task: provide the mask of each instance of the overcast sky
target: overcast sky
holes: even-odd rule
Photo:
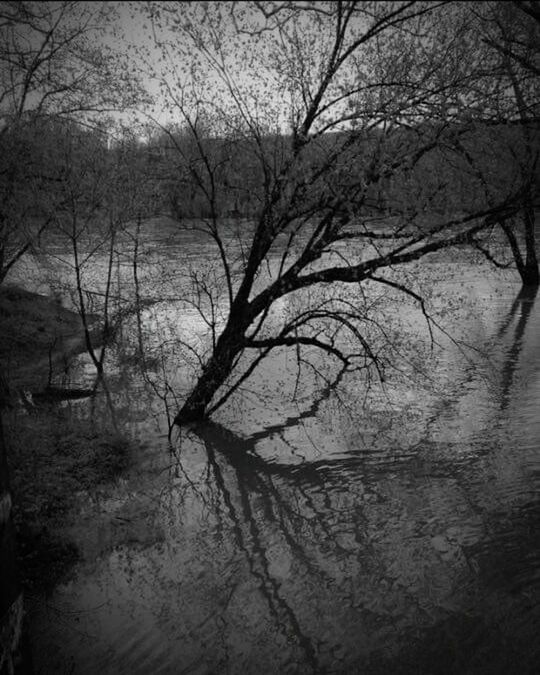
[[[153,7],[161,13],[153,23],[149,14],[150,2],[110,2],[119,17],[105,40],[114,48],[128,55],[130,60],[139,70],[145,87],[156,102],[150,112],[162,124],[178,122],[178,115],[169,109],[159,83],[165,78],[172,87],[184,78],[186,73],[195,61],[195,53],[184,50],[182,55],[182,45],[179,36],[166,27],[164,7],[169,3],[153,3]],[[235,36],[233,40],[234,26],[229,14],[232,2],[213,2],[214,6],[220,5],[223,9],[219,25],[223,33],[223,45],[234,80],[245,92],[258,90],[258,97],[252,96],[253,111],[256,106],[256,97],[265,102],[260,114],[274,120],[281,129],[288,124],[282,98],[278,98],[271,82],[264,77],[260,67],[251,67]],[[174,3],[176,20],[198,22],[198,27],[205,33],[203,13],[205,3]],[[215,103],[223,102],[228,95],[227,88],[220,85],[217,76],[210,70],[205,70],[199,61],[203,73],[204,89],[203,95]],[[263,38],[254,41],[254,49],[260,58],[264,43]]]

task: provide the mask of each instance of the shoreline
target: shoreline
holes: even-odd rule
[[[12,390],[28,390],[35,394],[41,392],[53,383],[55,375],[67,368],[72,357],[86,350],[86,338],[81,318],[78,313],[68,309],[48,296],[33,292],[16,285],[7,285],[0,288],[0,366],[3,376]],[[88,315],[92,345],[97,347],[102,341],[100,319],[99,315]]]

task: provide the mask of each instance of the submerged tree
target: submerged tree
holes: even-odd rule
[[[540,32],[538,8],[534,3],[485,2],[465,4],[464,9],[469,16],[468,40],[478,38],[478,51],[483,54],[482,65],[471,72],[469,103],[461,118],[468,129],[451,150],[463,159],[462,172],[475,185],[485,204],[494,204],[511,182],[516,193],[520,193],[521,210],[511,219],[502,219],[499,224],[506,238],[517,270],[524,286],[538,287],[540,278],[536,246],[535,206],[540,196],[538,188],[540,145],[539,123],[540,115],[540,100],[538,82],[538,67]],[[509,265],[500,262],[484,242],[474,240],[474,244],[492,262],[501,267]]]
[[[179,426],[206,417],[221,407],[271,351],[282,346],[295,348],[299,359],[314,348],[352,368],[375,369],[382,379],[384,363],[370,338],[374,322],[365,293],[366,285],[375,284],[396,289],[415,299],[425,313],[424,302],[413,287],[393,276],[393,269],[444,248],[466,242],[477,233],[516,212],[519,195],[510,192],[489,206],[471,201],[465,209],[452,190],[451,167],[439,163],[424,182],[415,175],[422,160],[455,141],[457,116],[466,101],[471,65],[460,60],[457,39],[445,35],[456,14],[438,14],[446,3],[387,2],[285,3],[223,3],[151,6],[157,39],[169,61],[171,78],[163,80],[169,104],[189,131],[199,157],[189,165],[192,177],[207,200],[209,216],[195,224],[214,241],[222,268],[215,293],[208,292],[213,339],[210,353],[202,360],[200,376],[174,420]],[[217,207],[223,193],[243,186],[231,184],[230,159],[214,149],[231,138],[256,170],[257,187],[252,192],[257,205],[253,224],[245,225],[236,248],[229,245],[230,235]],[[212,122],[212,140],[200,132],[199,118]],[[216,306],[223,320],[216,319]]]

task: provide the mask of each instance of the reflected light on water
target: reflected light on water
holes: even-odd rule
[[[71,576],[48,597],[34,599],[30,612],[37,669],[41,673],[133,674],[166,673],[533,673],[540,660],[540,488],[540,302],[472,265],[451,268],[466,285],[458,294],[451,279],[440,289],[451,300],[456,292],[452,336],[466,336],[469,347],[439,335],[440,347],[431,349],[421,319],[410,306],[402,313],[428,379],[414,375],[414,369],[366,392],[362,376],[322,369],[326,381],[305,373],[299,387],[291,355],[280,351],[249,381],[249,387],[212,421],[179,433],[169,447],[162,417],[158,434],[150,413],[161,405],[145,389],[136,369],[112,363],[112,396],[134,428],[148,441],[121,480],[98,493],[86,492],[68,529],[81,551],[81,560]],[[154,314],[149,320],[166,323],[172,316]],[[184,314],[186,331],[193,328],[190,315]]]

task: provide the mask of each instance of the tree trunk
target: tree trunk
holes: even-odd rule
[[[195,386],[174,419],[175,424],[181,426],[204,419],[209,405],[218,389],[223,385],[233,368],[235,358],[242,351],[244,343],[244,333],[249,323],[235,321],[232,313],[225,329],[218,339],[214,350]]]
[[[527,197],[523,204],[523,211],[522,215],[524,230],[525,258],[521,253],[519,244],[516,235],[512,229],[512,227],[501,221],[500,224],[509,242],[517,268],[519,273],[524,287],[538,287],[540,284],[540,277],[538,261],[536,252],[534,207],[531,198]]]

